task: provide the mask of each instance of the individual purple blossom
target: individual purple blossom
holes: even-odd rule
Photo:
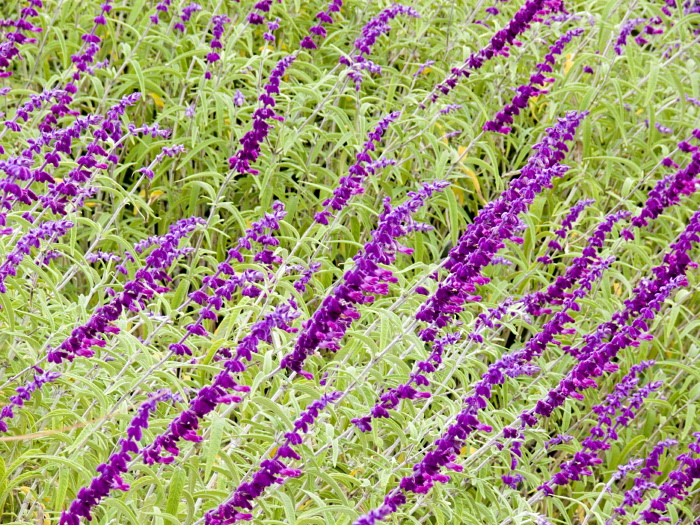
[[[368,139],[363,145],[362,151],[357,154],[355,163],[348,168],[349,175],[342,176],[333,192],[333,197],[323,200],[324,210],[316,214],[314,218],[317,223],[328,225],[328,218],[334,216],[329,208],[337,212],[345,208],[351,197],[364,192],[363,182],[370,175],[375,173],[376,169],[383,166],[373,164],[369,152],[374,150],[391,123],[392,123],[401,115],[397,110],[382,118],[368,135]]]
[[[234,94],[233,97],[233,101],[235,106],[243,106],[245,103],[245,98],[243,94],[240,90],[241,89],[237,89]]]
[[[552,15],[548,16],[546,20],[544,21],[544,25],[551,26],[555,22],[571,22],[584,19],[581,15],[577,15],[570,13],[559,13]],[[595,24],[595,19],[591,20],[591,25]]]
[[[577,28],[568,31],[563,35],[549,48],[549,52],[545,57],[544,62],[537,64],[536,69],[539,71],[531,76],[528,84],[520,86],[516,89],[517,95],[501,110],[497,112],[494,119],[486,122],[482,128],[486,131],[494,131],[504,134],[508,134],[512,129],[505,124],[513,123],[513,115],[519,115],[522,110],[527,107],[529,99],[533,97],[548,93],[548,91],[534,86],[544,84],[547,82],[554,82],[554,78],[546,78],[544,74],[552,72],[552,66],[555,65],[555,56],[559,55],[563,52],[565,44],[569,43],[574,38],[583,34],[583,29]]]
[[[491,265],[495,265],[512,266],[513,263],[508,259],[502,256],[497,255],[492,258],[490,263]]]
[[[594,74],[594,70],[591,66],[587,65],[583,68],[584,73],[589,74]]]
[[[98,476],[92,479],[90,486],[81,488],[67,510],[62,512],[59,525],[80,525],[80,518],[84,517],[89,521],[93,519],[91,513],[93,508],[114,489],[128,491],[130,486],[124,482],[121,476],[128,471],[128,463],[131,459],[133,454],[139,454],[138,441],[142,438],[143,430],[148,428],[148,419],[151,413],[155,411],[158,401],[180,401],[179,395],[161,389],[141,404],[135,416],[127,429],[127,437],[119,440],[119,450],[111,455],[108,461],[97,467]]]
[[[449,114],[458,110],[462,108],[463,106],[459,104],[450,104],[441,109],[440,110],[439,112],[444,115]]]
[[[202,10],[202,6],[196,3],[192,2],[185,6],[182,10],[180,16],[180,22],[174,23],[174,28],[184,33],[185,31],[185,24],[190,21],[191,17],[194,13]]]
[[[392,264],[396,260],[398,253],[410,254],[412,250],[400,244],[397,239],[412,232],[431,228],[414,220],[413,216],[433,193],[443,189],[449,184],[446,180],[424,185],[418,192],[408,192],[409,199],[393,208],[388,197],[384,199],[384,211],[380,213],[377,228],[371,232],[371,240],[367,242],[354,258],[355,266],[350,270],[346,271],[341,280],[324,299],[312,317],[303,324],[303,329],[296,341],[293,351],[281,360],[280,365],[311,379],[313,376],[302,369],[307,358],[319,349],[327,349],[336,352],[340,347],[340,341],[353,321],[359,319],[360,315],[357,306],[373,302],[375,295],[385,295],[389,292],[388,284],[398,282],[392,272],[379,266]]]
[[[656,121],[655,126],[660,133],[668,134],[672,134],[673,133],[673,129],[669,127],[661,125],[658,121],[657,123]]]
[[[686,101],[690,102],[690,103],[699,107],[700,107],[700,99],[692,97],[686,94]]]
[[[324,409],[342,397],[342,392],[335,391],[328,394],[323,394],[319,399],[312,402],[307,407],[293,423],[294,430],[285,434],[285,441],[275,450],[272,460],[265,460],[261,462],[261,467],[253,476],[251,482],[243,483],[235,490],[231,498],[214,509],[205,514],[205,524],[210,525],[227,525],[239,520],[249,520],[249,515],[235,509],[252,510],[252,501],[264,493],[265,489],[275,484],[280,484],[290,477],[298,477],[302,472],[297,469],[292,469],[283,463],[282,459],[291,459],[300,460],[301,458],[293,447],[301,443],[302,439],[301,433],[306,433]]]

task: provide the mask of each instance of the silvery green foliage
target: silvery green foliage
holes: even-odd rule
[[[698,297],[700,91],[695,84],[698,6],[682,1],[619,3],[536,0],[477,3],[244,0],[236,2],[13,0],[0,7],[0,522],[5,523],[266,523],[342,524],[409,523],[690,523],[699,512],[700,430],[697,421]]]

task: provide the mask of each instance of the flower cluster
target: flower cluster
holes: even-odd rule
[[[180,16],[180,21],[174,24],[174,29],[175,29],[183,33],[185,32],[185,24],[190,21],[191,18],[194,13],[202,10],[202,6],[193,2],[182,8]]]
[[[391,31],[391,27],[388,22],[400,15],[407,15],[418,19],[420,15],[414,8],[398,4],[392,4],[391,6],[383,10],[376,16],[371,19],[362,29],[362,37],[355,40],[354,47],[359,53],[348,56],[341,56],[339,62],[345,65],[349,68],[348,76],[354,81],[356,91],[360,90],[363,79],[362,69],[374,74],[381,74],[381,67],[362,55],[370,55],[372,46],[375,44],[378,37]],[[423,70],[427,67],[427,63],[420,67]],[[418,75],[423,71],[419,71]]]
[[[666,439],[656,444],[645,459],[635,459],[619,467],[617,472],[613,476],[613,480],[621,479],[630,472],[639,471],[639,475],[634,477],[633,483],[633,487],[624,492],[622,504],[614,509],[614,514],[618,514],[623,516],[627,515],[627,511],[625,507],[632,508],[643,501],[643,496],[650,490],[657,489],[658,485],[653,480],[654,476],[659,476],[662,474],[658,469],[659,465],[659,461],[664,452],[677,445],[677,441],[673,439]],[[606,525],[611,525],[613,521],[614,515],[606,523]]]
[[[263,24],[265,20],[263,15],[259,13],[266,13],[270,11],[273,1],[274,0],[261,0],[254,5],[254,10],[248,15],[247,20],[250,24],[257,25]],[[277,0],[279,4],[282,0]]]
[[[67,510],[62,513],[59,523],[61,525],[80,525],[80,517],[84,517],[88,520],[92,519],[91,512],[94,507],[113,490],[128,491],[130,487],[121,477],[128,470],[127,465],[133,454],[139,453],[138,441],[142,438],[143,430],[148,428],[148,418],[155,410],[159,401],[180,401],[179,395],[170,392],[166,390],[161,390],[150,396],[146,401],[142,403],[126,431],[128,437],[119,439],[119,451],[112,454],[107,462],[97,467],[98,476],[93,479],[89,487],[81,488]]]
[[[634,38],[635,42],[641,46],[649,42],[641,34],[648,34],[650,35],[663,33],[663,29],[653,27],[662,23],[661,18],[657,17],[649,19],[641,18],[637,18],[626,21],[622,26],[618,37],[615,43],[614,50],[618,55],[622,55],[622,49],[627,43],[627,39],[636,28],[640,25],[646,23],[639,35]]]
[[[14,27],[15,31],[9,31],[2,35],[4,41],[0,41],[0,78],[6,78],[14,74],[7,70],[15,57],[19,57],[19,50],[18,45],[36,43],[36,39],[28,36],[23,33],[41,33],[43,29],[31,23],[28,19],[38,15],[37,9],[43,8],[43,2],[40,0],[27,0],[28,6],[24,7],[20,9],[20,18],[16,20],[4,20],[0,19],[0,22],[4,22],[0,27]]]
[[[400,116],[400,112],[393,112],[382,118],[368,135],[368,139],[363,145],[362,151],[357,154],[355,163],[348,168],[349,174],[340,178],[337,186],[333,192],[333,197],[323,201],[324,209],[315,215],[315,221],[321,224],[328,225],[328,218],[334,216],[329,208],[337,212],[346,207],[351,197],[364,192],[363,183],[368,176],[375,173],[381,166],[373,164],[369,152],[374,150],[391,123],[392,123]]]
[[[635,227],[642,227],[647,225],[649,221],[657,218],[666,208],[678,204],[682,195],[690,195],[696,191],[700,182],[697,177],[700,173],[700,150],[696,147],[691,147],[693,151],[691,159],[687,166],[673,174],[663,177],[649,193],[643,208],[631,221]],[[631,239],[635,238],[630,231],[625,234]]]
[[[324,39],[327,35],[326,29],[320,24],[332,24],[333,20],[330,13],[339,12],[343,4],[343,0],[331,0],[327,5],[326,10],[318,13],[315,17],[318,21],[318,24],[310,28],[310,33]],[[310,34],[300,40],[300,48],[310,50],[317,49],[317,46]]]
[[[676,459],[681,465],[670,473],[667,481],[658,486],[661,494],[650,501],[649,508],[642,511],[640,516],[645,523],[657,523],[663,521],[670,521],[670,519],[662,517],[661,513],[665,512],[668,508],[669,504],[674,500],[682,501],[688,493],[688,490],[696,479],[700,479],[700,458],[694,458],[692,453],[686,453],[679,455]],[[696,455],[700,454],[700,433],[697,432],[692,435],[697,439],[687,447]],[[639,525],[636,521],[631,523]]]
[[[499,250],[505,246],[504,241],[523,242],[516,234],[520,225],[519,214],[527,210],[534,197],[546,187],[550,187],[553,177],[563,176],[568,168],[559,164],[568,148],[564,142],[573,140],[573,134],[586,114],[573,112],[558,121],[556,126],[549,128],[543,141],[533,147],[536,151],[522,170],[520,176],[512,181],[509,188],[498,198],[484,207],[450,252],[445,267],[451,274],[440,283],[437,291],[427,300],[416,316],[419,320],[435,324],[438,328],[451,324],[451,316],[463,309],[462,304],[467,301],[477,301],[481,298],[475,294],[476,286],[485,284],[490,280],[481,275],[481,269],[487,266]],[[435,339],[436,328],[430,327],[421,332],[421,336],[426,342]]]
[[[567,235],[567,231],[571,229],[582,211],[587,207],[594,203],[595,199],[582,199],[577,204],[570,208],[569,212],[566,217],[562,220],[561,226],[562,227],[555,231],[555,235],[560,239],[564,239]],[[551,258],[548,254],[550,250],[562,250],[562,247],[558,240],[553,239],[547,244],[548,253],[538,258],[537,261],[546,264],[550,264],[553,262]]]
[[[259,471],[254,474],[251,482],[243,483],[235,490],[230,500],[222,504],[205,515],[205,524],[210,525],[227,525],[239,520],[251,520],[252,516],[236,510],[236,507],[245,510],[251,510],[253,500],[262,495],[265,489],[276,483],[283,483],[287,477],[298,477],[301,472],[296,469],[291,469],[281,461],[286,458],[298,460],[302,458],[294,451],[293,446],[301,444],[302,440],[300,432],[306,433],[311,425],[315,422],[321,411],[342,397],[342,393],[337,391],[322,395],[318,400],[311,403],[307,408],[293,423],[294,431],[285,434],[285,442],[275,450],[272,458],[262,461]]]
[[[17,242],[14,249],[7,255],[5,260],[0,266],[0,293],[7,293],[7,288],[5,282],[9,276],[16,276],[19,265],[30,252],[32,247],[39,248],[42,240],[63,236],[75,223],[65,220],[57,220],[55,221],[47,221],[32,229]]]
[[[424,185],[419,192],[408,192],[409,199],[394,208],[389,197],[384,199],[384,211],[380,214],[377,228],[371,232],[372,238],[353,259],[355,263],[353,268],[344,274],[341,282],[334,287],[311,318],[303,324],[303,329],[296,341],[294,350],[283,358],[280,365],[311,379],[313,376],[302,368],[306,359],[318,349],[338,350],[340,341],[353,321],[360,318],[357,306],[374,302],[374,295],[388,295],[388,284],[397,282],[391,271],[378,266],[392,264],[396,259],[398,253],[410,254],[412,250],[400,244],[397,239],[414,231],[431,229],[431,227],[414,220],[413,216],[434,192],[440,191],[450,184],[444,180]]]
[[[551,485],[565,485],[573,481],[577,481],[583,476],[591,476],[593,473],[591,469],[594,465],[602,463],[598,452],[610,449],[610,442],[618,439],[618,428],[627,426],[636,415],[635,411],[639,409],[647,397],[662,386],[663,381],[655,381],[638,388],[640,373],[656,363],[653,361],[645,361],[637,365],[632,366],[629,373],[616,385],[614,391],[609,394],[602,403],[593,407],[592,411],[598,415],[598,424],[590,430],[590,435],[582,441],[582,450],[576,452],[572,459],[562,464],[559,471],[547,482],[538,488],[549,495],[554,493]],[[622,405],[629,398],[627,406]]]
[[[431,101],[435,102],[441,95],[446,95],[452,91],[461,77],[468,78],[472,72],[482,67],[485,62],[500,54],[508,54],[508,46],[515,44],[518,35],[524,33],[542,10],[551,8],[546,6],[546,0],[528,0],[507,24],[505,28],[497,32],[486,47],[471,55],[461,67],[456,67],[451,70],[451,74],[446,80],[439,84],[430,96]]]
[[[533,97],[548,93],[547,90],[538,88],[535,86],[554,82],[555,78],[548,78],[543,74],[552,72],[552,68],[555,64],[555,55],[559,55],[563,52],[564,46],[574,38],[583,34],[583,29],[579,28],[568,31],[551,46],[549,52],[545,57],[544,61],[536,66],[537,72],[530,77],[529,83],[516,88],[517,95],[513,98],[511,103],[507,104],[502,110],[497,113],[494,119],[486,122],[482,128],[486,131],[493,131],[505,134],[511,133],[511,128],[505,125],[512,123],[514,115],[519,115],[521,110],[527,107],[528,100]]]
[[[211,65],[221,60],[220,51],[223,47],[221,40],[224,30],[225,25],[231,21],[226,15],[214,15],[212,18],[212,26],[211,31],[213,38],[210,44],[211,51],[206,55],[207,69],[204,76],[207,80],[212,78],[212,74],[210,70]]]

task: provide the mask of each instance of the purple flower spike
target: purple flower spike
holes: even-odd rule
[[[301,456],[294,450],[293,446],[301,444],[303,439],[299,433],[306,433],[311,425],[315,422],[321,411],[342,397],[342,392],[332,392],[323,395],[307,407],[293,423],[294,431],[285,434],[285,442],[277,448],[272,459],[262,461],[259,470],[253,475],[251,483],[242,483],[234,492],[230,499],[205,514],[205,524],[210,525],[226,525],[234,523],[238,520],[248,520],[250,515],[235,509],[248,510],[252,509],[252,501],[260,496],[270,486],[283,483],[285,478],[301,476],[301,471],[297,469],[290,469],[281,459],[291,459],[300,460]]]
[[[561,37],[549,48],[549,52],[546,56],[544,61],[536,66],[538,72],[532,75],[528,84],[520,86],[515,90],[517,94],[510,103],[497,113],[494,119],[486,122],[482,128],[486,131],[494,131],[504,134],[508,134],[512,129],[505,125],[512,123],[514,115],[519,115],[522,110],[527,107],[529,99],[533,97],[548,93],[547,90],[537,88],[536,86],[548,82],[553,82],[555,79],[545,77],[545,73],[552,72],[552,66],[555,65],[555,56],[559,55],[563,52],[565,44],[569,43],[574,38],[583,34],[583,29],[577,28],[567,32]]]
[[[175,23],[174,28],[183,33],[185,32],[185,27],[186,23],[190,21],[191,18],[194,13],[202,10],[202,6],[196,3],[192,2],[183,8],[180,15],[180,22]]]
[[[183,440],[194,442],[200,442],[202,438],[197,433],[200,421],[220,404],[228,404],[240,402],[242,398],[236,394],[231,394],[230,391],[246,393],[250,387],[239,384],[234,375],[247,369],[244,359],[250,361],[262,342],[272,343],[272,328],[277,328],[289,333],[295,333],[297,329],[289,326],[299,314],[296,310],[294,303],[283,303],[251,327],[251,332],[239,341],[235,356],[225,361],[223,370],[215,376],[210,386],[206,386],[199,390],[190,403],[189,408],[176,417],[170,424],[167,431],[156,437],[154,442],[143,449],[143,459],[146,464],[160,463],[167,464],[172,462],[179,453],[178,441]],[[164,451],[171,455],[163,456]]]
[[[515,44],[517,36],[527,30],[532,22],[538,19],[539,14],[563,9],[563,5],[557,5],[557,2],[548,2],[544,0],[528,0],[508,23],[505,28],[497,32],[486,47],[471,55],[461,67],[453,68],[450,76],[444,81],[436,86],[429,98],[433,103],[442,95],[450,93],[457,84],[461,77],[468,78],[472,72],[482,67],[485,62],[498,55],[507,55],[509,46]]]
[[[119,451],[112,454],[107,463],[100,464],[96,469],[99,475],[93,479],[89,487],[81,488],[67,510],[62,513],[59,523],[61,525],[79,525],[81,516],[92,521],[92,509],[99,504],[102,499],[108,496],[111,490],[129,491],[130,486],[124,482],[121,476],[128,471],[127,465],[133,454],[139,454],[138,442],[141,438],[143,430],[148,428],[148,419],[150,415],[156,408],[158,401],[180,401],[179,397],[166,390],[161,390],[150,396],[139,408],[136,415],[127,429],[127,438],[119,439]]]
[[[380,215],[377,229],[372,232],[372,238],[353,259],[356,265],[345,273],[341,281],[323,301],[321,305],[311,318],[303,324],[303,329],[297,340],[293,351],[282,359],[280,365],[311,379],[312,375],[302,369],[307,358],[319,349],[328,349],[336,352],[340,347],[340,341],[353,321],[360,317],[357,305],[374,302],[374,295],[386,295],[388,291],[388,284],[397,282],[391,271],[381,268],[379,264],[388,265],[393,263],[399,253],[411,253],[412,251],[399,243],[397,239],[414,231],[425,230],[427,225],[417,222],[412,217],[432,194],[445,188],[449,184],[446,180],[425,185],[419,192],[408,192],[409,199],[395,208],[390,204],[391,198],[384,198],[384,210]]]
[[[572,112],[547,131],[547,135],[542,142],[533,147],[537,152],[530,157],[519,178],[513,180],[510,188],[503,192],[500,197],[484,207],[450,252],[445,267],[451,274],[440,283],[437,291],[423,305],[416,316],[419,320],[431,323],[440,328],[450,324],[452,316],[462,310],[464,302],[481,300],[476,293],[476,287],[488,283],[489,279],[481,275],[481,271],[505,244],[505,240],[523,242],[516,234],[520,225],[519,214],[526,211],[536,195],[546,187],[551,187],[553,177],[562,177],[568,168],[559,164],[568,149],[564,141],[573,139],[573,134],[586,113]],[[426,342],[434,339],[434,331],[423,331],[421,336]]]
[[[647,384],[640,388],[638,375],[643,371],[654,365],[655,361],[646,361],[630,367],[630,372],[620,381],[602,403],[593,407],[593,412],[598,415],[598,424],[590,430],[590,435],[582,441],[583,449],[575,453],[574,458],[562,464],[559,472],[543,485],[538,488],[549,495],[553,494],[553,485],[566,485],[573,481],[578,481],[583,476],[589,476],[593,474],[592,468],[597,464],[603,463],[599,456],[601,451],[608,450],[611,446],[610,442],[618,440],[618,428],[627,426],[635,416],[646,398],[653,392],[661,388],[663,383],[659,381]],[[625,407],[624,402],[628,401]]]
[[[414,8],[398,4],[392,4],[369,21],[362,29],[362,37],[356,39],[354,46],[358,53],[345,57],[341,57],[340,62],[349,68],[348,76],[355,82],[355,90],[359,91],[363,80],[362,70],[366,70],[373,74],[381,73],[381,67],[364,56],[369,54],[378,37],[391,31],[391,27],[388,22],[400,15],[406,15],[419,19],[420,15]],[[434,61],[429,61],[422,65],[414,76],[420,75]]]
[[[375,127],[368,135],[368,140],[364,143],[362,151],[356,155],[356,162],[348,170],[350,174],[343,177],[339,180],[339,186],[335,188],[332,198],[327,199],[323,202],[324,210],[316,214],[315,221],[321,224],[328,225],[328,217],[333,217],[333,213],[329,211],[329,208],[337,212],[345,208],[351,197],[364,192],[362,184],[367,177],[374,174],[381,165],[372,163],[369,152],[374,150],[391,123],[392,123],[400,116],[400,112],[393,112],[381,119]]]

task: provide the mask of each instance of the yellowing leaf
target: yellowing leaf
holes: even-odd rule
[[[564,66],[564,73],[567,74],[573,65],[573,60],[574,54],[572,53],[568,53],[566,59]]]
[[[307,507],[308,507],[311,502],[311,500],[307,500],[307,501],[302,503],[297,507],[297,511],[299,511],[303,510]]]
[[[635,114],[638,115],[642,113],[643,113],[644,110],[642,109],[640,109],[636,111]]]
[[[164,195],[164,192],[160,190],[155,190],[150,194],[148,202],[150,206],[151,205],[152,205],[158,197]]]
[[[279,447],[274,447],[270,452],[269,456],[272,457],[274,457],[277,452],[278,448]]]
[[[164,108],[164,103],[161,97],[158,95],[154,93],[150,93],[150,95],[154,101],[155,105],[160,108]]]
[[[479,181],[475,173],[470,169],[463,165],[460,160],[460,165],[462,169],[468,176],[472,182],[475,190],[483,205],[487,205],[487,202],[483,196]],[[455,188],[455,195],[459,201],[462,206],[464,203],[464,196],[460,188],[458,193]],[[458,149],[458,154],[461,159],[466,152],[466,147],[460,145]]]

